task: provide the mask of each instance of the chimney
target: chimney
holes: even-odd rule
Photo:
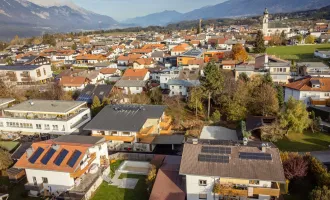
[[[243,145],[246,146],[247,146],[248,142],[248,138],[244,137],[243,140]]]
[[[26,151],[26,155],[28,160],[32,155],[33,153],[33,148],[31,147],[29,147]]]
[[[192,144],[197,145],[198,143],[198,139],[192,139]]]
[[[266,151],[266,149],[268,145],[267,145],[264,143],[263,142],[261,146],[261,150],[264,154]]]

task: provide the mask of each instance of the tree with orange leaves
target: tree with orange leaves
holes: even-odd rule
[[[248,60],[248,55],[245,49],[242,44],[238,44],[240,43],[236,44],[235,44],[232,49],[233,57],[233,59],[241,62],[246,62],[244,61]]]

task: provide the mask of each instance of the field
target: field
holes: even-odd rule
[[[280,150],[283,151],[304,152],[316,151],[327,150],[329,149],[330,141],[330,135],[328,134],[317,132],[313,133],[309,130],[307,130],[303,133],[290,133],[283,139],[275,143]]]
[[[314,51],[317,49],[330,49],[330,44],[318,44],[316,45],[309,45],[289,46],[283,46],[271,47],[267,48],[267,53],[270,55],[275,55],[280,58],[289,60],[310,61],[317,61],[320,59],[314,58]]]
[[[0,147],[10,152],[11,152],[18,146],[19,142],[7,141],[0,141]]]

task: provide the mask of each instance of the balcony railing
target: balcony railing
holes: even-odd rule
[[[77,178],[84,174],[90,167],[92,163],[96,158],[96,153],[92,153],[90,156],[90,158],[89,158],[85,167],[81,169],[79,169],[73,173],[70,174],[70,177],[75,178]]]
[[[43,183],[39,184],[27,183],[24,185],[25,189],[25,190],[40,191],[43,189]]]
[[[92,136],[103,137],[108,141],[113,141],[111,140],[117,141],[132,142],[136,139],[135,138],[134,136],[112,136],[106,135],[96,134],[92,134]]]
[[[257,194],[273,196],[279,197],[280,195],[280,188],[278,183],[272,183],[271,188],[263,188],[257,187],[253,188],[253,194]]]
[[[148,127],[141,129],[139,133],[136,135],[140,138],[146,137],[153,133],[156,127],[155,126],[151,126],[149,127]]]
[[[167,129],[171,123],[172,122],[172,118],[168,116],[163,117],[165,118],[160,122],[160,125],[161,129]]]

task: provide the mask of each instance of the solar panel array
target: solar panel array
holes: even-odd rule
[[[46,165],[49,161],[52,156],[53,156],[56,151],[55,149],[51,148],[50,149],[44,156],[41,161],[42,164]]]
[[[73,167],[82,153],[80,151],[76,150],[75,150],[73,154],[67,163],[67,165],[70,165],[68,166]]]
[[[271,154],[267,153],[255,153],[245,152],[241,152],[239,153],[239,157],[240,159],[255,160],[272,160],[272,158]]]
[[[229,147],[220,147],[206,146],[202,146],[201,152],[204,153],[210,153],[225,154],[231,154],[231,148]]]
[[[55,160],[54,163],[55,164],[58,166],[60,166],[64,159],[68,153],[69,152],[65,149],[63,149],[59,154]]]
[[[36,161],[44,151],[44,149],[40,147],[38,147],[38,148],[32,156],[28,159],[30,163],[35,163]]]
[[[225,163],[229,163],[229,156],[221,155],[213,155],[199,154],[198,157],[198,161],[203,162],[208,162]]]

